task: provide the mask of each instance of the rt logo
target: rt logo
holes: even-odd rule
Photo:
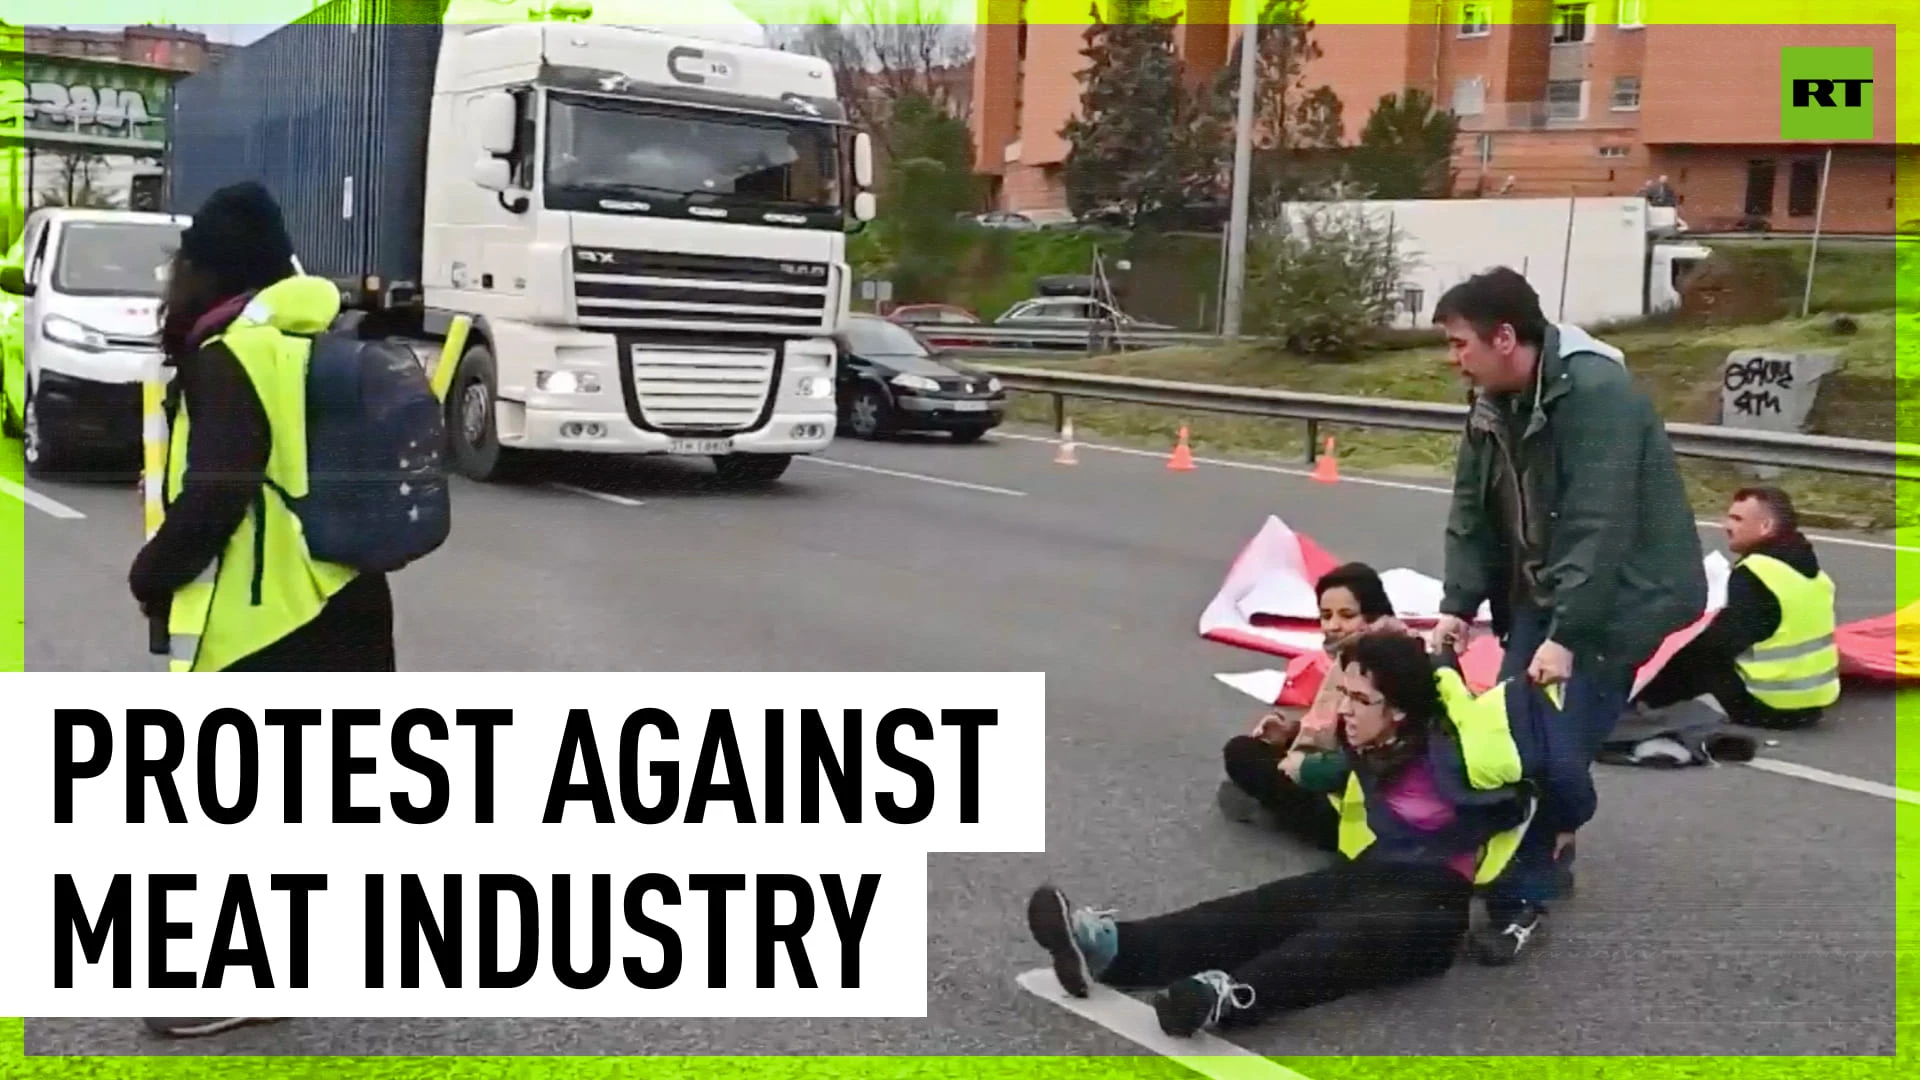
[[[1781,49],[1781,139],[1789,141],[1842,141],[1874,139],[1875,129],[1873,49],[1865,47],[1789,47]]]

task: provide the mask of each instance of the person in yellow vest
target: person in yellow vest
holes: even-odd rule
[[[1340,859],[1328,867],[1160,916],[1121,922],[1108,911],[1071,907],[1063,891],[1047,884],[1031,894],[1027,916],[1033,939],[1052,956],[1054,972],[1067,993],[1085,998],[1093,981],[1121,988],[1161,988],[1153,1000],[1160,1026],[1168,1035],[1189,1036],[1206,1027],[1242,1025],[1272,1014],[1332,1001],[1352,992],[1441,974],[1451,967],[1468,931],[1471,896],[1507,867],[1529,827],[1537,800],[1534,780],[1546,761],[1544,730],[1558,720],[1558,692],[1518,678],[1475,698],[1452,663],[1436,667],[1419,637],[1374,631],[1345,644],[1339,655],[1339,745],[1333,768],[1323,761],[1296,770],[1291,783],[1338,808],[1333,840]]]
[[[280,208],[260,185],[244,184],[216,191],[194,216],[169,269],[160,333],[167,364],[175,370],[167,401],[170,430],[163,525],[138,553],[128,578],[143,614],[167,620],[172,671],[396,671],[391,594],[384,574],[361,574],[309,558],[297,520],[284,500],[268,495],[269,481],[284,490],[305,490],[304,390],[309,342],[302,337],[326,330],[341,310],[338,289],[326,280],[299,275]],[[148,1031],[170,1038],[206,1037],[279,1018],[247,1017],[143,1017]]]
[[[1728,581],[1726,605],[1697,637],[1677,652],[1634,700],[1652,709],[1711,695],[1732,723],[1761,728],[1788,729],[1814,725],[1841,695],[1834,583],[1822,569],[1811,542],[1801,533],[1794,504],[1783,490],[1764,486],[1741,489],[1734,497],[1723,524],[1728,546],[1738,559]]]
[[[310,336],[327,330],[341,310],[338,288],[326,280],[297,274],[281,210],[260,185],[248,183],[217,191],[194,216],[171,265],[162,320],[162,348],[175,373],[167,398],[171,431],[166,474],[164,523],[137,555],[129,575],[130,589],[145,614],[167,617],[172,671],[396,671],[392,600],[386,578],[316,561],[308,555],[298,520],[286,501],[268,490],[305,491],[305,378]]]

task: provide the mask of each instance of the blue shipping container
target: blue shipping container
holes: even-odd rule
[[[334,0],[174,86],[167,158],[169,210],[190,214],[219,187],[250,180],[262,183],[280,203],[302,267],[310,274],[351,282],[377,275],[384,283],[421,281],[421,238],[428,129],[444,2],[401,2],[397,0]]]

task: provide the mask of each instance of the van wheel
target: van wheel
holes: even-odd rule
[[[482,343],[467,348],[448,392],[446,424],[454,471],[475,481],[490,482],[504,479],[515,463],[513,451],[500,446],[497,430],[497,367],[489,347]]]
[[[16,415],[15,394],[14,389],[6,383],[4,366],[0,366],[0,433],[9,438],[24,439],[24,428],[23,415]],[[19,412],[24,415],[24,408],[19,408]]]

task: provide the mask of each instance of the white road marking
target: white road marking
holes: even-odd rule
[[[585,487],[561,482],[551,482],[547,485],[555,489],[623,506],[634,507],[645,505],[643,501],[612,493],[600,491]]]
[[[47,496],[27,488],[7,478],[0,477],[0,493],[13,497],[25,504],[56,518],[68,520],[80,520],[86,518],[83,513]]]
[[[1212,466],[1304,478],[1311,478],[1312,473],[1309,469],[1195,456],[1194,462]],[[1920,547],[1856,538],[1808,532],[1807,537],[1816,542],[1901,553],[1920,553]],[[1341,475],[1340,483],[1413,491],[1450,497],[1452,489],[1434,485],[1357,476]],[[1156,451],[1091,443],[1076,440],[1076,448],[1132,456],[1163,458],[1166,454]],[[1053,445],[1057,442],[1056,438],[1000,431],[995,434],[1003,438]],[[1717,521],[1698,519],[1695,524],[1701,529],[1718,530],[1722,524]]]
[[[1104,986],[1094,986],[1088,999],[1075,998],[1064,992],[1052,970],[1044,967],[1020,974],[1015,981],[1024,989],[1042,999],[1051,1002],[1211,1080],[1309,1080],[1303,1075],[1259,1054],[1205,1031],[1187,1040],[1162,1033],[1151,1005]]]
[[[1757,758],[1745,764],[1750,768],[1864,794],[1920,805],[1920,792],[1861,779],[1791,762],[1767,758]]]
[[[1028,492],[1012,489],[972,483],[924,474],[883,468],[834,459],[815,456],[800,456],[796,461],[912,480],[960,489],[1018,497],[1025,497]]]

